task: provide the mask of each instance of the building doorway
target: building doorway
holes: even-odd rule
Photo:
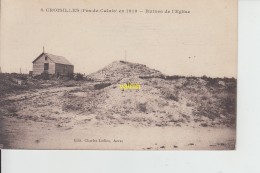
[[[44,63],[44,72],[48,72],[49,68],[49,63]]]

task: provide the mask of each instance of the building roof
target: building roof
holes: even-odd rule
[[[67,65],[74,65],[72,64],[64,57],[55,55],[48,53],[42,53],[41,55],[36,58],[33,62],[34,63],[37,59],[43,55],[47,56],[49,59],[55,63]]]

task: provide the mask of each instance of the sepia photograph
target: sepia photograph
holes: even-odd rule
[[[237,0],[189,0],[185,1],[177,0],[147,1],[88,0],[77,0],[73,1],[65,0],[1,0],[1,21],[0,78],[0,149],[37,149],[124,150],[236,150],[237,92]]]

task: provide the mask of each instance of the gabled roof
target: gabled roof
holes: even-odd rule
[[[32,63],[33,63],[39,58],[43,55],[47,56],[49,59],[55,63],[67,65],[74,65],[72,64],[64,57],[51,54],[47,53],[43,53],[37,57]]]

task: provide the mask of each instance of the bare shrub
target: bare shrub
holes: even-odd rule
[[[104,117],[100,115],[96,115],[95,118],[95,119],[100,120],[104,120]]]
[[[179,100],[179,91],[177,90],[171,90],[167,88],[164,88],[164,90],[161,90],[161,92],[165,99],[177,101],[176,102],[180,101]]]
[[[207,127],[208,126],[207,123],[201,123],[200,125],[203,127]]]
[[[73,75],[73,79],[77,81],[83,80],[84,78],[84,74],[78,73],[76,73]]]
[[[147,102],[143,103],[139,103],[136,105],[136,109],[140,112],[144,112],[143,113],[147,111]]]
[[[173,76],[165,76],[164,79],[169,80],[174,80],[184,78],[183,76],[175,75]]]
[[[95,84],[94,87],[94,89],[99,90],[107,87],[111,85],[111,83],[98,83],[100,84]]]
[[[168,95],[166,95],[166,99],[173,100],[177,102],[179,101],[179,98],[177,93],[173,94],[175,93],[171,93]]]
[[[224,98],[221,100],[221,104],[225,109],[227,112],[228,113],[234,115],[236,114],[236,98],[234,95],[233,97],[231,96]]]
[[[186,105],[188,107],[190,107],[194,105],[190,102],[187,102]]]
[[[12,106],[10,107],[8,107],[6,108],[9,113],[16,113],[18,111],[16,107]]]
[[[67,82],[63,84],[65,85],[63,86],[68,87],[74,87],[78,85],[73,82]]]
[[[206,101],[208,98],[205,96],[203,96],[201,97],[202,101]]]
[[[48,72],[44,72],[39,75],[33,77],[36,79],[49,80],[50,78],[50,76]]]

